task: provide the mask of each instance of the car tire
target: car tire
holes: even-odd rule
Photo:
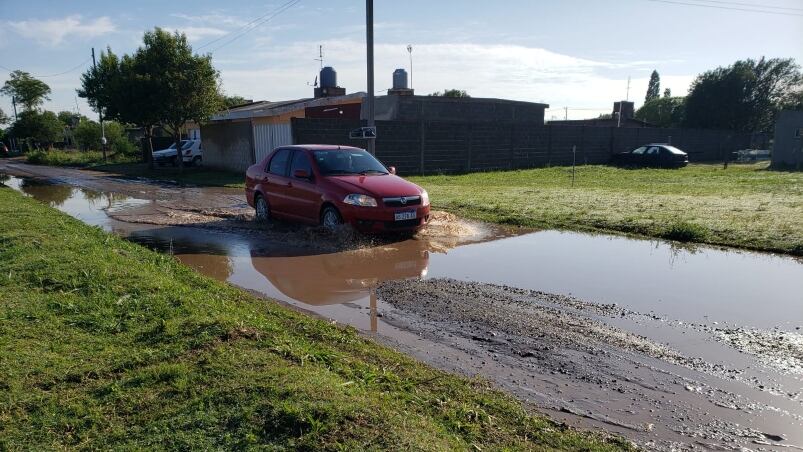
[[[331,206],[326,206],[321,213],[320,224],[325,228],[330,230],[334,230],[343,223],[342,218],[339,212],[335,207]]]
[[[254,200],[255,212],[255,221],[262,223],[268,223],[270,220],[270,207],[267,201],[264,197],[260,195],[256,195]]]
[[[197,156],[193,158],[191,162],[191,165],[197,167],[201,166],[202,162],[202,158],[199,156]]]

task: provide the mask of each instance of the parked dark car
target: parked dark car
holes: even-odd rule
[[[359,230],[367,232],[396,231],[417,231],[429,221],[430,204],[427,192],[420,187],[397,176],[393,167],[386,167],[365,150],[352,147],[329,145],[296,145],[278,148],[260,162],[248,168],[246,175],[246,195],[249,205],[255,208],[257,221],[266,221],[273,217],[333,228],[342,223],[350,224]]]
[[[612,159],[612,163],[619,166],[634,166],[645,167],[676,168],[683,167],[688,164],[688,154],[673,146],[666,144],[647,144],[631,151],[615,154]]]

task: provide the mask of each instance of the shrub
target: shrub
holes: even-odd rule
[[[100,123],[90,120],[83,119],[76,127],[73,135],[76,143],[80,149],[85,150],[93,149],[98,150],[102,148],[102,144],[101,140],[102,134]],[[124,128],[120,123],[113,121],[108,121],[104,123],[105,133],[109,147],[109,151],[126,154],[130,154],[137,151],[136,146],[128,140]]]
[[[680,221],[671,224],[667,226],[657,234],[661,238],[683,242],[696,242],[703,241],[708,237],[709,231],[705,227],[692,223]]]

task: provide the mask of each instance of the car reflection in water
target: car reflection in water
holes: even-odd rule
[[[267,257],[256,255],[252,250],[252,266],[269,280],[273,286],[288,297],[306,304],[317,306],[354,302],[372,296],[372,292],[378,284],[384,281],[405,279],[422,277],[426,275],[429,260],[429,253],[425,242],[416,239],[375,247],[327,254],[289,257]]]

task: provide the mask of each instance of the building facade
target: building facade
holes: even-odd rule
[[[773,167],[803,169],[803,148],[801,143],[803,143],[803,111],[791,111],[787,110],[780,113],[776,123],[772,151],[772,163]]]

